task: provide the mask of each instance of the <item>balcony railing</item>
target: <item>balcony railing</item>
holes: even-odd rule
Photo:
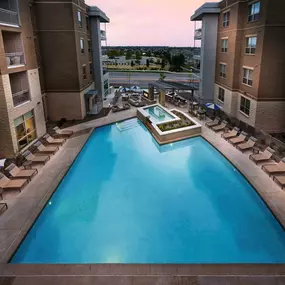
[[[202,38],[202,29],[200,28],[195,30],[195,36],[194,34],[195,40],[201,40]]]
[[[102,30],[100,31],[101,35],[101,40],[106,40],[106,31]]]
[[[0,9],[0,23],[3,23],[11,25],[19,25],[19,22],[18,13],[14,11],[8,10],[1,8]]]
[[[16,93],[12,94],[14,107],[18,106],[28,101],[30,101],[29,90],[23,90],[21,91],[20,91]]]
[[[15,67],[20,65],[24,65],[25,63],[24,57],[24,53],[22,52],[15,52],[13,53],[6,53],[6,60],[8,68]]]

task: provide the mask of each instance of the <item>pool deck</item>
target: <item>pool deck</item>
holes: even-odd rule
[[[20,194],[15,192],[4,194],[4,200],[8,203],[9,209],[0,214],[0,285],[13,284],[81,284],[154,284],[162,285],[166,284],[203,285],[209,284],[213,285],[218,284],[285,284],[285,265],[158,265],[111,265],[107,264],[83,265],[36,265],[6,264],[10,257],[49,199],[88,139],[94,128],[137,116],[135,107],[125,111],[117,113],[111,113],[106,117],[68,128],[76,132],[49,162],[43,167],[38,168],[39,173]],[[242,153],[220,137],[220,133],[215,133],[204,126],[205,122],[199,121],[202,125],[202,136],[215,147],[236,166],[255,188],[279,221],[285,228],[285,192],[276,184],[261,169],[248,159],[250,152]],[[174,107],[169,105],[169,110]],[[181,107],[180,110],[186,111]]]

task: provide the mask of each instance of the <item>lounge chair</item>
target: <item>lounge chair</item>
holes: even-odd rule
[[[280,185],[282,189],[285,187],[285,176],[274,176],[273,180]]]
[[[40,141],[37,141],[34,145],[37,149],[36,153],[41,154],[55,154],[59,149],[59,147],[57,146],[47,146],[43,145]]]
[[[269,147],[267,147],[262,153],[256,154],[251,154],[248,158],[257,164],[259,162],[263,162],[268,161],[272,159],[272,155],[273,155],[275,151]]]
[[[54,127],[53,130],[59,135],[63,137],[69,137],[73,135],[75,133],[72,131],[66,130],[62,130],[58,127]]]
[[[209,122],[208,122],[204,125],[210,128],[218,125],[220,121],[220,117],[216,117],[213,121]]]
[[[257,139],[253,137],[250,137],[248,141],[244,143],[239,143],[241,144],[236,145],[237,149],[238,149],[243,152],[244,151],[252,149],[255,145],[257,141]]]
[[[0,211],[1,213],[4,209],[8,209],[8,204],[3,202],[1,202],[0,205]]]
[[[231,132],[221,134],[221,137],[225,139],[226,140],[233,138],[238,136],[238,131],[239,133],[240,129],[236,127],[234,127],[233,130],[229,131]]]
[[[29,180],[27,179],[15,179],[11,180],[8,178],[2,173],[0,173],[0,188],[2,188],[4,190],[18,190],[20,193],[24,187],[29,183]]]
[[[241,132],[241,134],[237,137],[230,139],[229,142],[234,145],[242,143],[246,141],[246,138],[248,134],[245,132]]]
[[[265,172],[269,174],[269,176],[273,175],[274,174],[282,174],[284,173],[285,175],[285,158],[284,158],[277,164],[266,164],[262,166],[262,168]]]
[[[26,151],[21,155],[27,160],[30,161],[35,164],[46,164],[46,163],[50,158],[50,156],[36,156],[33,154],[28,150]]]
[[[43,139],[50,144],[61,145],[67,140],[63,138],[56,138],[56,139],[52,137],[48,134],[47,134],[43,136]]]
[[[222,123],[218,125],[211,128],[212,130],[216,132],[221,131],[225,129],[228,123],[225,119],[223,122],[222,120]]]
[[[37,169],[33,169],[25,170],[19,168],[13,163],[6,168],[6,171],[14,178],[24,178],[30,180],[38,173],[38,171]]]

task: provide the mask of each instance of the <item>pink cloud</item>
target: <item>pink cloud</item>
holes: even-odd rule
[[[194,23],[190,21],[190,17],[194,12],[198,8],[207,1],[203,0],[178,0],[174,1],[156,0],[122,0],[118,1],[110,0],[86,0],[87,5],[96,5],[107,14],[111,21],[107,26],[108,45],[156,45],[179,46],[193,46]]]

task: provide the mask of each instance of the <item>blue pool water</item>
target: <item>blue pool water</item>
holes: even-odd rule
[[[176,118],[170,114],[160,107],[158,106],[151,106],[153,107],[145,108],[144,109],[150,116],[152,121],[155,122],[161,122],[169,120]]]
[[[203,139],[199,137],[159,147],[148,131],[138,122],[132,120],[120,124],[120,129],[115,125],[107,126],[96,130],[63,180],[13,258],[11,263],[285,263],[285,236],[284,231],[253,189],[241,175],[225,158]]]

